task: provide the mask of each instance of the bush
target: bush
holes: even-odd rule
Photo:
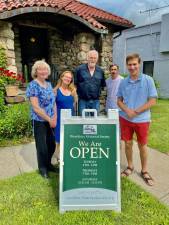
[[[3,111],[4,113],[5,107],[4,95],[5,93],[4,86],[5,84],[3,80],[1,78],[0,76],[0,116]],[[6,68],[7,64],[7,59],[5,51],[5,49],[1,44],[0,46],[0,67]]]
[[[5,112],[3,114],[3,119],[1,115],[0,124],[0,140],[2,140],[4,138],[12,138],[17,137],[30,136],[32,133],[32,128],[31,124],[30,113],[29,104],[27,103],[19,103],[21,104],[12,105],[6,108]]]
[[[158,94],[159,97],[160,95],[160,82],[153,78],[155,86],[157,90]]]
[[[124,78],[125,78],[130,74],[124,73],[123,74],[119,74]]]
[[[7,64],[7,57],[5,52],[5,48],[1,45],[0,46],[0,67],[6,68]]]
[[[6,109],[5,102],[5,93],[4,82],[0,77],[0,116],[3,111],[4,113],[5,107]]]

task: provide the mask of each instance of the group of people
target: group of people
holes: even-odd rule
[[[121,172],[121,176],[128,176],[132,174],[134,167],[132,157],[132,148],[133,134],[136,133],[138,145],[140,151],[141,165],[141,175],[145,182],[151,186],[154,184],[153,179],[147,171],[147,140],[150,121],[150,108],[156,103],[157,93],[153,80],[150,76],[140,73],[140,68],[141,60],[139,54],[132,54],[127,56],[126,61],[126,65],[129,72],[128,77],[124,78],[119,75],[119,66],[116,64],[112,64],[109,69],[111,75],[105,81],[104,72],[97,64],[99,56],[97,50],[90,50],[87,55],[87,63],[79,66],[75,69],[74,74],[70,71],[66,71],[62,73],[54,90],[51,85],[47,80],[51,72],[48,64],[43,61],[36,61],[32,68],[32,74],[33,80],[29,84],[26,94],[31,103],[31,115],[37,152],[37,156],[39,172],[44,178],[48,178],[48,172],[53,171],[57,172],[55,167],[51,163],[52,156],[56,151],[56,156],[59,161],[60,126],[60,115],[61,109],[71,109],[74,116],[78,105],[78,115],[82,115],[83,109],[96,109],[99,115],[100,104],[99,99],[102,88],[106,87],[107,92],[106,105],[106,111],[109,109],[119,109],[119,117],[121,134],[121,138],[125,143],[125,151],[128,164],[125,170]]]

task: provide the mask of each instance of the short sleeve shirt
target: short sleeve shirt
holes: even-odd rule
[[[37,81],[34,80],[30,82],[27,88],[26,93],[27,98],[33,97],[37,97],[40,108],[42,108],[46,113],[49,117],[52,117],[54,114],[55,96],[53,92],[53,90],[51,85],[48,81],[47,83],[47,87],[45,88],[39,85]],[[31,116],[32,120],[42,121],[46,121],[38,115],[33,109],[31,106]]]
[[[75,73],[74,80],[75,84],[77,87],[77,91],[79,99],[82,99],[87,101],[90,100],[98,100],[101,92],[101,88],[105,87],[106,84],[105,83],[104,71],[97,65],[96,65],[94,73],[91,77],[91,75],[89,71],[88,66],[87,64],[82,64],[75,69]]]
[[[157,98],[157,92],[153,79],[149,76],[144,74],[140,74],[137,80],[132,80],[129,76],[121,81],[117,94],[117,97],[122,97],[123,99],[124,104],[129,108],[134,110],[143,105],[151,98]],[[141,113],[132,119],[128,118],[127,114],[123,111],[120,111],[120,116],[124,118],[129,121],[137,123],[145,122],[149,122],[151,119],[150,109]]]
[[[107,80],[106,78],[107,97],[106,102],[106,112],[109,109],[118,109],[117,102],[117,93],[120,83],[123,78],[122,76],[121,78],[120,74],[116,79],[112,79],[110,76]]]

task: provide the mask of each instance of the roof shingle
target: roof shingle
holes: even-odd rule
[[[81,2],[76,0],[0,0],[0,13],[2,13],[6,11],[9,11],[20,8],[31,7],[35,6],[40,7],[40,6],[56,8],[71,12],[71,13],[76,15],[84,19],[90,23],[93,26],[100,29],[108,29],[98,20],[102,20],[108,23],[118,24],[119,25],[125,27],[132,27],[133,23],[132,22],[128,20],[111,13],[105,11],[92,6]]]

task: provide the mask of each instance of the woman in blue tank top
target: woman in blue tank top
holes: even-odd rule
[[[56,95],[57,113],[57,124],[55,130],[55,136],[56,144],[57,144],[55,153],[57,159],[59,160],[59,153],[60,135],[60,119],[61,109],[71,109],[72,111],[72,115],[75,115],[76,106],[77,100],[77,96],[76,89],[73,82],[73,75],[71,71],[66,71],[62,73],[55,88],[54,87],[54,92]]]

